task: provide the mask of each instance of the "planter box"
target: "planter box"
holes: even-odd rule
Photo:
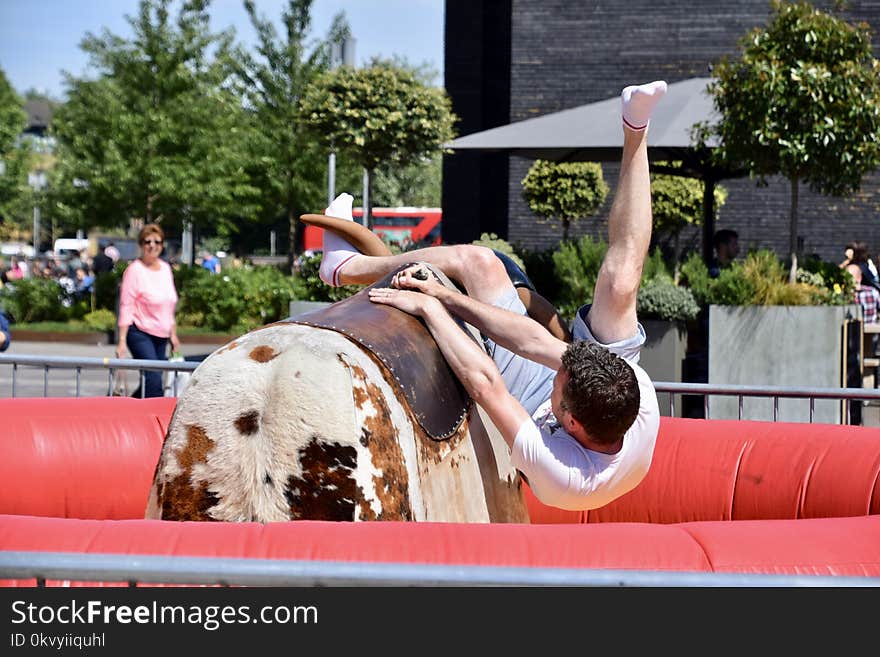
[[[847,322],[860,316],[858,306],[721,306],[711,305],[709,311],[709,383],[760,386],[770,385],[803,388],[845,388],[846,374],[844,330]],[[809,422],[809,400],[778,399],[778,417],[780,421]],[[743,419],[772,421],[774,399],[770,398],[743,398]],[[840,423],[845,414],[843,402],[832,400],[815,400],[813,421],[821,423]],[[709,403],[709,417],[713,419],[734,419],[738,417],[739,397],[711,396]]]
[[[685,323],[657,320],[642,320],[641,323],[645,329],[647,340],[641,351],[639,364],[655,382],[682,382],[682,369],[687,347],[687,331]],[[669,394],[658,393],[661,415],[669,415]],[[675,416],[682,417],[682,403],[676,399]]]

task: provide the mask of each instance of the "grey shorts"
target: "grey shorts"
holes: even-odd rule
[[[612,343],[605,344],[600,342],[592,335],[588,323],[588,314],[592,304],[587,304],[579,308],[572,326],[572,341],[588,340],[602,346],[630,363],[637,364],[640,356],[640,350],[646,341],[646,333],[641,323],[637,323],[637,331],[635,335],[629,338]]]

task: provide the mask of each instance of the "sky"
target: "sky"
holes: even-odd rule
[[[99,34],[106,28],[116,35],[127,37],[132,33],[124,15],[137,15],[140,0],[0,0],[0,67],[15,90],[21,93],[33,88],[56,99],[63,100],[65,91],[62,70],[77,76],[89,75],[88,58],[78,47],[87,32]],[[326,36],[334,16],[341,11],[345,12],[355,40],[355,59],[358,66],[374,56],[403,56],[416,66],[427,62],[438,74],[434,84],[442,85],[444,0],[315,0],[312,9],[312,37],[319,38]],[[248,45],[254,43],[254,33],[241,0],[212,0],[209,10],[213,31],[234,27],[239,41]],[[258,12],[278,23],[288,0],[255,0]]]

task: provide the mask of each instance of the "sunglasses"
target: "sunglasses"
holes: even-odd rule
[[[163,242],[160,240],[151,240],[147,239],[149,240],[145,240],[140,244],[145,245],[161,245]]]

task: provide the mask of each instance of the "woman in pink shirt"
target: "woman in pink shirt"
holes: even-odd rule
[[[117,358],[125,358],[126,345],[133,359],[167,360],[167,344],[170,339],[172,351],[178,351],[181,345],[176,332],[175,309],[178,298],[170,265],[159,257],[163,249],[164,233],[157,224],[147,224],[139,233],[141,256],[130,263],[124,272],[121,285],[118,322],[119,336],[116,352]],[[163,397],[162,373],[158,371],[144,371],[144,391],[139,386],[132,396],[139,397]]]

